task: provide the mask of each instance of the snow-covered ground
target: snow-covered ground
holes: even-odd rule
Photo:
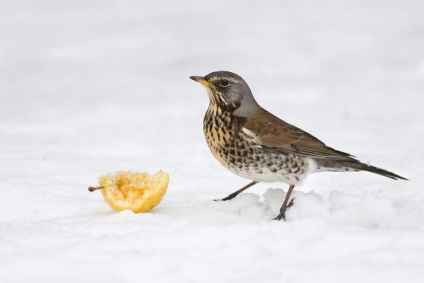
[[[424,2],[420,1],[181,1],[25,1],[1,0],[0,5],[0,282],[363,282],[422,282],[424,275],[424,113]],[[209,152],[203,136],[202,121],[208,101],[204,88],[189,79],[190,75],[203,75],[216,70],[229,70],[240,74],[247,80],[260,104],[278,116],[308,131],[335,148],[352,153],[362,160],[407,177],[411,181],[395,181],[368,173],[324,173],[312,175],[295,193],[295,206],[288,210],[288,222],[273,222],[288,186],[283,184],[259,184],[230,202],[212,202],[214,198],[224,197],[248,182],[223,169]],[[167,194],[157,208],[146,214],[114,213],[104,202],[100,193],[89,193],[86,187],[97,184],[98,175],[119,170],[156,171],[160,169],[170,172],[171,180]]]

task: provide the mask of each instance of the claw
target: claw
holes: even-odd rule
[[[278,221],[282,219],[284,220],[282,221],[286,221],[286,217],[285,214],[286,210],[294,205],[294,199],[295,198],[291,199],[289,203],[286,206],[285,203],[283,205],[280,210],[280,212],[278,216],[272,219],[274,220],[278,220]]]

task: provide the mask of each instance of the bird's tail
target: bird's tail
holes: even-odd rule
[[[334,171],[338,172],[355,171],[366,171],[377,174],[396,180],[400,179],[404,180],[408,180],[408,179],[389,171],[373,166],[360,162],[352,158],[352,160],[341,160],[337,161],[331,160],[326,160],[322,159],[317,161],[318,169],[317,171]]]
[[[389,171],[370,165],[356,161],[354,162],[344,161],[339,163],[347,168],[351,168],[355,170],[367,171],[373,173],[377,174],[396,180],[400,179],[404,180],[408,180],[408,179]]]

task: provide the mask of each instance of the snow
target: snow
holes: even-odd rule
[[[424,115],[422,111],[424,82],[424,4],[419,1],[215,1],[202,3],[198,1],[14,1],[2,0],[0,7],[0,282],[342,282],[421,282],[424,275],[424,215],[423,200]],[[316,136],[331,146],[355,155],[361,160],[407,177],[411,181],[396,181],[368,173],[321,173],[312,175],[294,191],[295,205],[287,211],[287,222],[273,221],[288,188],[284,183],[258,184],[230,202],[211,201],[225,196],[249,182],[223,169],[209,152],[203,136],[202,121],[208,103],[205,89],[189,79],[190,75],[204,75],[217,70],[232,70],[246,79],[260,104],[276,115]],[[98,175],[121,170],[147,171],[153,173],[160,169],[169,172],[171,179],[168,191],[160,205],[149,213],[112,212],[99,193],[88,193],[87,187],[97,184]]]

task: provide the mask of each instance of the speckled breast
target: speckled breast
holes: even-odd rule
[[[260,182],[283,182],[294,185],[300,183],[306,176],[309,172],[313,161],[293,154],[284,154],[272,149],[265,148],[258,144],[256,140],[244,133],[242,129],[245,118],[235,117],[219,108],[209,107],[204,118],[204,131],[207,143],[212,153],[221,164],[235,174],[242,177]]]

